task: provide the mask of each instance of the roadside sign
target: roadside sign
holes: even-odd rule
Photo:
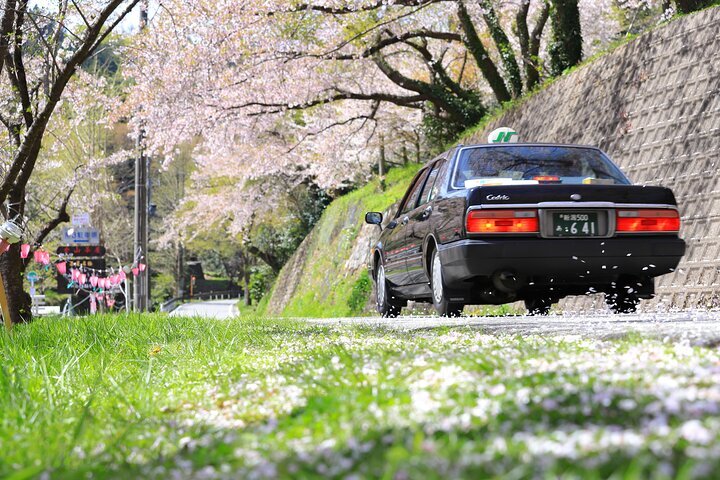
[[[100,241],[100,233],[98,229],[87,227],[65,227],[62,231],[61,239],[62,243],[70,245],[99,245]]]
[[[73,226],[77,226],[81,227],[86,226],[90,226],[91,224],[90,217],[90,213],[84,212],[86,213],[73,214],[71,221]]]
[[[101,245],[97,245],[93,246],[63,246],[57,247],[56,252],[59,255],[63,255],[77,257],[100,257],[106,255],[106,250],[105,246]]]

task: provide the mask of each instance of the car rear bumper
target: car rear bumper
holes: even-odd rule
[[[489,277],[497,272],[510,271],[529,281],[584,284],[607,283],[622,277],[633,277],[652,278],[674,271],[685,252],[686,245],[682,239],[674,236],[639,236],[602,239],[553,239],[527,238],[467,239],[439,246],[445,283],[452,288],[478,277]]]

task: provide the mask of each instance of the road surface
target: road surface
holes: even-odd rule
[[[331,325],[352,325],[377,326],[408,331],[443,327],[466,327],[482,329],[488,333],[507,334],[578,335],[602,338],[611,338],[634,332],[655,337],[677,340],[686,340],[693,344],[712,345],[720,345],[720,311],[691,310],[682,312],[646,313],[627,315],[614,315],[607,313],[572,315],[483,317],[442,318],[426,316],[402,316],[394,319],[374,317],[302,319],[313,323]],[[170,314],[173,316],[197,316],[221,319],[228,319],[238,315],[236,299],[198,302],[183,304]]]
[[[720,345],[720,311],[684,311],[669,313],[647,313],[627,315],[597,314],[533,316],[477,317],[448,318],[407,316],[391,319],[374,317],[329,319],[307,319],[312,322],[320,324],[381,326],[404,330],[414,330],[443,327],[464,327],[479,328],[488,333],[511,334],[578,335],[608,339],[634,332],[650,336],[675,340],[687,339],[690,343],[706,345]]]
[[[195,316],[220,319],[227,319],[235,317],[238,315],[237,305],[238,299],[229,299],[225,300],[221,300],[194,302],[183,304],[169,314],[173,316],[195,317]]]

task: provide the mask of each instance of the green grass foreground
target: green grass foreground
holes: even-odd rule
[[[720,355],[717,350],[635,337],[607,341],[582,338],[490,335],[474,329],[432,329],[410,332],[373,328],[318,326],[294,322],[246,318],[229,321],[170,318],[159,314],[71,319],[47,318],[0,336],[0,478],[200,478],[482,478],[486,477],[665,478],[711,477],[720,467]]]

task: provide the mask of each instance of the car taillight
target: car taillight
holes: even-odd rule
[[[618,210],[616,214],[616,229],[617,233],[649,232],[678,232],[680,229],[680,219],[679,214],[676,210],[668,209],[643,209],[631,210]]]
[[[542,184],[545,183],[561,183],[561,180],[559,176],[542,175],[540,176],[534,176],[532,179],[537,181]]]
[[[521,210],[504,209],[500,210],[473,210],[467,213],[466,228],[468,233],[492,234],[493,233],[537,233],[539,229],[538,215],[536,210]]]

